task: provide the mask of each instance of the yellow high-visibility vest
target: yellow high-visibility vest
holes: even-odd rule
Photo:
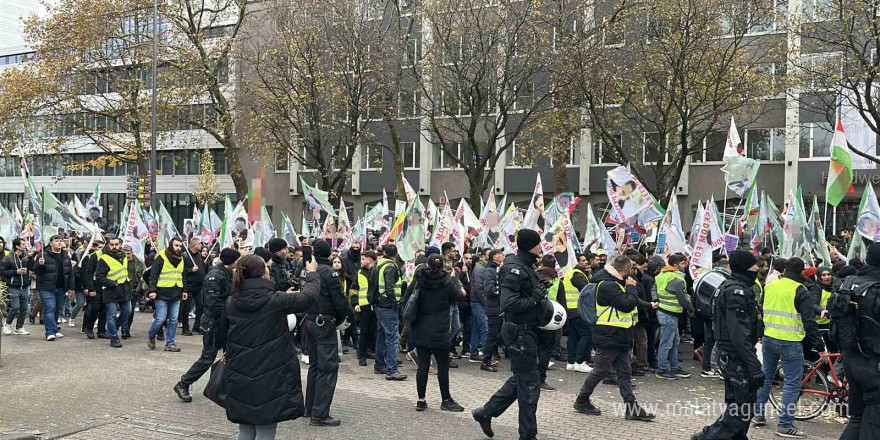
[[[602,325],[623,328],[632,328],[637,318],[637,308],[630,312],[623,312],[618,310],[611,306],[602,306],[598,304],[598,294],[600,286],[605,281],[601,281],[596,287],[596,306],[597,318],[596,325]],[[622,292],[626,292],[624,288],[618,284]]]
[[[827,304],[832,294],[830,291],[823,289],[820,300],[820,306],[821,310],[827,310]],[[830,318],[824,317],[826,318],[818,317],[814,320],[819,324],[828,324],[831,322]]]
[[[129,281],[128,270],[128,258],[124,256],[122,263],[109,255],[105,254],[100,256],[100,260],[105,262],[109,269],[107,276],[107,278],[119,285]]]
[[[794,301],[796,293],[799,287],[804,287],[802,284],[787,278],[781,278],[767,286],[765,293],[763,313],[764,334],[775,339],[794,342],[804,340],[805,332],[802,318],[795,307]]]
[[[380,296],[385,294],[385,280],[384,271],[393,264],[395,268],[397,267],[393,260],[384,258],[381,258],[378,263],[378,287]],[[395,301],[400,301],[401,297],[402,283],[402,277],[398,276],[398,279],[395,283],[394,287]]]
[[[172,266],[166,255],[167,249],[159,253],[157,256],[163,260],[162,270],[159,275],[156,287],[166,288],[175,287],[183,287],[183,269],[184,263],[182,257],[177,267]]]
[[[679,302],[675,294],[666,291],[666,288],[670,282],[676,279],[685,282],[684,276],[677,272],[671,271],[667,272],[663,272],[656,277],[656,285],[658,296],[660,309],[679,314],[683,312],[683,308]]]
[[[576,268],[568,272],[563,279],[563,286],[565,293],[565,307],[569,310],[576,310],[578,301],[580,294],[579,290],[572,283],[573,276],[578,272],[586,278],[587,278],[586,274],[581,270]]]
[[[364,275],[360,270],[358,273],[358,281],[359,285],[358,294],[358,305],[362,307],[369,305],[368,292],[368,277]]]

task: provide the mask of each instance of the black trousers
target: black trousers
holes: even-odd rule
[[[106,325],[106,307],[103,303],[101,293],[98,293],[94,296],[86,296],[86,306],[87,308],[83,325],[83,330],[93,330],[96,322],[98,323],[98,333],[105,333]]]
[[[843,361],[850,388],[849,395],[849,406],[850,422],[841,435],[840,440],[864,440],[880,438],[880,372],[878,366],[880,359],[876,358],[866,359],[860,352],[847,350],[843,356]]]
[[[193,298],[189,297],[185,300],[181,300],[180,303],[178,316],[178,320],[182,325],[182,330],[185,332],[190,330],[189,314]]]
[[[531,439],[536,438],[538,432],[536,418],[537,405],[540,395],[540,375],[538,369],[538,341],[539,337],[536,329],[504,321],[501,331],[502,336],[511,354],[511,365],[512,375],[484,406],[485,414],[492,418],[501,416],[513,402],[517,402],[519,409],[519,439]]]
[[[195,316],[193,325],[192,329],[201,331],[201,322],[204,311],[205,305],[204,296],[200,287],[197,292],[191,293],[195,308]]]
[[[180,382],[189,386],[197,381],[207,372],[208,372],[216,359],[219,349],[215,347],[213,331],[208,331],[203,336],[203,345],[200,357],[181,378]]]
[[[725,385],[725,401],[727,409],[713,424],[704,428],[702,434],[704,439],[721,440],[747,440],[748,432],[751,418],[755,413],[757,394],[758,388],[750,386],[750,375],[744,363],[737,357],[731,354],[721,354],[721,367]]]
[[[473,316],[470,306],[466,307],[459,307],[459,314],[461,326],[462,349],[462,353],[470,351],[470,342],[473,330]],[[454,342],[452,346],[455,346]]]
[[[712,328],[713,322],[711,319],[703,321],[704,332],[703,352],[702,370],[707,371],[712,371],[711,360],[711,355],[715,345],[714,332]]]
[[[423,400],[426,394],[426,390],[429,372],[432,356],[437,360],[437,375],[442,399],[446,400],[451,397],[449,389],[449,365],[450,359],[448,349],[435,349],[423,347],[416,347],[418,359],[418,369],[416,377],[418,398]]]
[[[554,350],[557,345],[556,341],[560,331],[549,331],[537,329],[538,341],[538,361],[539,375],[542,383],[546,381],[546,373],[549,366],[550,360]]]
[[[338,377],[339,359],[337,349],[336,326],[335,319],[326,316],[322,326],[316,323],[313,316],[309,315],[306,319],[306,326],[308,330],[308,342],[310,362],[308,372],[305,405],[306,411],[313,419],[321,419],[329,417],[329,411],[334,395]]]
[[[360,334],[358,338],[358,359],[366,359],[367,355],[368,349],[375,346],[377,326],[376,316],[372,306],[362,306],[358,319],[359,328]]]
[[[593,369],[585,380],[583,385],[580,391],[578,399],[591,396],[597,385],[605,378],[616,374],[617,383],[621,397],[625,403],[630,404],[636,401],[632,386],[631,365],[632,357],[631,350],[627,350],[616,348],[596,348],[596,355],[594,359],[594,365]]]
[[[503,320],[501,316],[494,316],[491,315],[487,316],[488,328],[488,333],[485,346],[483,350],[484,355],[483,360],[483,364],[487,366],[491,364],[493,354],[500,344],[501,342],[501,337],[500,337]]]

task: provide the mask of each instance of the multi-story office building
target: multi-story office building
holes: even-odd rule
[[[740,125],[741,137],[748,156],[762,161],[757,185],[779,204],[783,204],[787,193],[801,186],[806,200],[817,194],[820,202],[824,200],[832,128],[825,115],[814,112],[805,102],[810,97],[790,88],[786,93],[768,97],[764,112],[753,121]],[[157,195],[180,223],[191,213],[195,198],[192,193],[199,170],[197,152],[208,149],[214,154],[215,171],[219,176],[221,193],[234,194],[234,188],[219,144],[200,130],[181,127],[180,133],[159,145]],[[420,195],[438,200],[446,194],[453,200],[468,196],[469,189],[466,177],[451,165],[447,155],[437,147],[435,137],[426,129],[425,116],[417,110],[418,97],[414,94],[412,110],[400,115],[397,125],[402,145],[406,178]],[[78,194],[84,198],[91,192],[97,179],[101,179],[102,203],[109,219],[114,219],[125,199],[126,175],[140,172],[131,165],[70,172],[62,165],[98,154],[99,150],[84,143],[64,157],[36,156],[30,158],[36,186],[47,185],[64,200],[65,194]],[[721,207],[725,184],[721,161],[727,130],[726,123],[706,138],[707,150],[689,158],[676,191],[685,225],[690,225],[698,202],[714,197]],[[277,226],[281,211],[286,212],[298,227],[305,204],[299,182],[301,176],[310,182],[314,171],[281,153],[269,164],[256,161],[244,151],[241,156],[242,166],[248,179],[259,174],[266,165],[266,202]],[[379,136],[354,156],[350,176],[343,196],[352,216],[360,216],[367,206],[381,201],[383,189],[393,194],[396,182],[391,153],[375,145],[388,141]],[[601,215],[608,205],[605,180],[607,171],[616,166],[603,158],[601,142],[593,142],[590,131],[583,131],[580,137],[571,141],[567,173],[567,189],[592,204]],[[536,176],[540,173],[548,199],[554,186],[554,174],[549,159],[538,157],[525,160],[515,145],[500,155],[493,177],[495,196],[524,206],[531,197]],[[778,0],[776,20],[751,30],[750,37],[789,43],[787,53],[776,62],[761,66],[761,73],[782,78],[789,67],[805,61],[832,66],[839,62],[841,54],[820,52],[816,48],[801,44],[784,26],[790,11],[805,8],[800,0]],[[837,228],[853,225],[860,195],[867,183],[880,183],[880,172],[870,162],[858,161],[854,182],[856,191],[837,208]],[[0,203],[15,203],[23,191],[16,158],[0,158]],[[0,54],[0,65],[27,61],[24,53]],[[230,82],[236,84],[246,72],[234,65],[229,68]],[[585,202],[575,214],[575,225],[583,225]],[[729,215],[739,200],[729,192]],[[647,133],[630,133],[626,136],[651,136]],[[798,55],[798,63],[786,58]],[[868,153],[877,154],[875,145]]]

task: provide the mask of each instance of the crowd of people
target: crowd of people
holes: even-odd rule
[[[152,350],[163,340],[165,352],[180,352],[175,340],[179,324],[184,336],[202,335],[202,354],[172,388],[182,402],[192,402],[191,386],[209,371],[223,351],[223,403],[229,420],[239,424],[239,439],[273,439],[277,423],[306,416],[314,426],[339,426],[331,411],[342,353],[355,350],[359,367],[368,367],[391,382],[408,380],[399,367],[408,360],[416,366],[416,411],[426,411],[428,376],[436,375],[440,387],[442,411],[464,412],[450,393],[450,372],[463,359],[496,374],[503,358],[509,359],[512,374],[501,388],[471,414],[487,437],[493,437],[492,421],[517,401],[520,440],[536,439],[538,432],[536,413],[540,394],[556,390],[545,378],[553,361],[564,362],[565,370],[586,374],[573,408],[576,412],[597,417],[603,412],[590,398],[599,383],[616,384],[624,401],[626,420],[649,421],[657,417],[637,402],[631,377],[652,374],[659,380],[684,380],[692,377],[679,360],[679,352],[700,361],[702,378],[723,379],[728,410],[691,439],[745,439],[750,426],[767,424],[767,397],[775,379],[783,382],[782,409],[776,420],[776,435],[793,439],[807,436],[793,424],[805,360],[827,359],[828,352],[841,352],[850,388],[849,423],[841,439],[880,439],[880,395],[880,243],[869,245],[865,261],[832,261],[820,264],[742,249],[714,256],[714,271],[725,280],[706,297],[696,290],[684,254],[658,255],[649,247],[625,249],[610,257],[601,249],[580,254],[574,267],[562,271],[552,254],[542,254],[540,233],[522,228],[515,237],[518,253],[506,254],[500,249],[459,249],[451,242],[419,251],[409,274],[393,243],[366,248],[357,240],[346,249],[333,249],[329,241],[300,239],[306,245],[294,248],[278,237],[255,249],[215,248],[194,239],[173,238],[163,250],[147,248],[143,262],[118,237],[97,236],[81,241],[52,236],[40,252],[31,253],[17,237],[8,250],[0,238],[0,274],[8,289],[9,311],[2,331],[7,335],[28,335],[24,323],[41,319],[47,341],[58,341],[64,322],[90,339],[107,339],[117,349],[130,337],[135,310],[153,313],[145,344]],[[558,305],[565,312],[565,327],[554,327]],[[301,382],[300,361],[308,365],[305,394]],[[694,351],[684,350],[682,341],[693,342]],[[760,340],[763,364],[755,350]]]

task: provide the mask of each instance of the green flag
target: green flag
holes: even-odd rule
[[[845,196],[851,190],[853,174],[851,157],[847,149],[847,142],[841,121],[838,120],[836,130],[832,139],[831,148],[831,156],[829,164],[829,169],[826,187],[826,202],[836,207]]]

